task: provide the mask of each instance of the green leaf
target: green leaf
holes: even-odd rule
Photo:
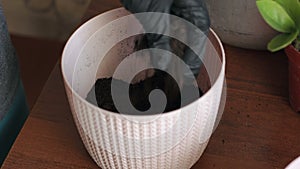
[[[274,1],[268,0],[258,0],[260,1],[256,1],[257,6],[261,14],[264,19],[271,27],[280,32],[287,33],[293,32],[296,28],[296,26],[294,22],[285,9],[278,3]]]
[[[298,0],[274,0],[277,2],[284,8],[294,21],[299,31],[300,31],[300,1]]]
[[[269,42],[267,47],[271,52],[275,52],[284,48],[291,44],[296,38],[299,32],[298,30],[295,31],[291,33],[288,33],[280,34],[275,37]]]

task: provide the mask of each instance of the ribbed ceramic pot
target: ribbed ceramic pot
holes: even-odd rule
[[[221,42],[211,29],[209,37],[210,41],[207,42],[205,62],[210,68],[206,70],[211,76],[211,83],[210,87],[203,96],[192,103],[177,110],[161,114],[140,116],[138,115],[125,115],[112,112],[96,107],[85,100],[87,94],[92,87],[97,78],[110,77],[119,63],[123,61],[127,54],[133,51],[135,39],[131,38],[132,32],[142,32],[142,27],[137,20],[133,17],[123,8],[119,8],[102,14],[92,19],[80,27],[71,37],[67,43],[62,55],[62,70],[66,91],[74,119],[82,140],[87,150],[96,163],[102,168],[134,168],[138,169],[143,168],[164,168],[177,169],[189,168],[199,159],[207,145],[210,137],[218,123],[222,112],[221,95],[222,97],[225,75],[225,55]],[[146,60],[137,60],[137,65],[144,64]],[[116,41],[121,42],[117,45],[113,45]],[[201,72],[199,76],[204,76]]]

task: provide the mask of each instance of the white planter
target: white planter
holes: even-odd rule
[[[221,97],[225,75],[225,55],[221,42],[211,30],[209,39],[212,41],[207,43],[206,54],[207,71],[211,76],[211,87],[203,96],[192,103],[178,110],[162,114],[141,116],[133,115],[124,115],[115,113],[96,107],[85,100],[86,96],[97,78],[111,76],[115,67],[119,64],[128,52],[133,51],[134,43],[134,39],[130,38],[125,42],[119,45],[114,46],[115,42],[124,39],[124,31],[127,37],[131,37],[131,33],[136,32],[141,32],[142,28],[138,21],[133,17],[123,17],[129,14],[124,8],[119,8],[100,15],[92,19],[79,28],[72,36],[67,43],[62,55],[62,70],[66,91],[74,119],[82,140],[87,150],[96,163],[102,168],[168,168],[172,169],[176,168],[180,169],[189,168],[199,159],[207,145],[209,139],[218,123],[223,107],[221,103]],[[143,64],[147,60],[137,61]]]
[[[290,163],[285,169],[299,169],[300,167],[300,157],[298,157]]]
[[[205,0],[208,8],[211,20],[211,25],[212,27],[220,37],[223,42],[234,46],[251,49],[266,49],[267,44],[276,34],[276,32],[266,24],[260,15],[258,10],[256,6],[256,0]]]

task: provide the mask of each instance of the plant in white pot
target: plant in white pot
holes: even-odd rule
[[[267,23],[274,29],[282,33],[273,38],[268,44],[268,50],[275,52],[279,50],[284,49],[289,59],[289,92],[290,102],[293,109],[298,112],[300,111],[300,0],[257,0],[256,3],[259,10],[262,16]]]

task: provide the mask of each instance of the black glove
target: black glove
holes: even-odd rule
[[[190,22],[200,29],[202,32],[207,33],[209,29],[210,23],[208,12],[205,3],[201,0],[120,0],[126,9],[133,13],[150,12],[159,12],[173,14],[186,20]],[[170,20],[151,16],[151,14],[146,17],[141,18],[137,17],[147,32],[152,32],[153,30],[157,30],[160,32],[165,32],[169,31],[170,25]],[[170,42],[170,38],[162,35],[156,34],[147,34],[146,36],[148,43],[148,48],[157,48],[171,51]],[[181,57],[190,68],[194,75],[197,76],[201,65],[202,65],[201,61],[197,55],[193,51],[187,47],[185,47],[184,55]],[[190,30],[186,30],[188,35],[188,41],[197,45],[200,46],[199,50],[200,55],[204,54],[204,47],[205,42],[199,42],[200,37],[196,37],[190,33],[189,34]],[[156,64],[164,70],[169,66],[170,60],[165,57],[161,57],[161,59],[152,64]]]

